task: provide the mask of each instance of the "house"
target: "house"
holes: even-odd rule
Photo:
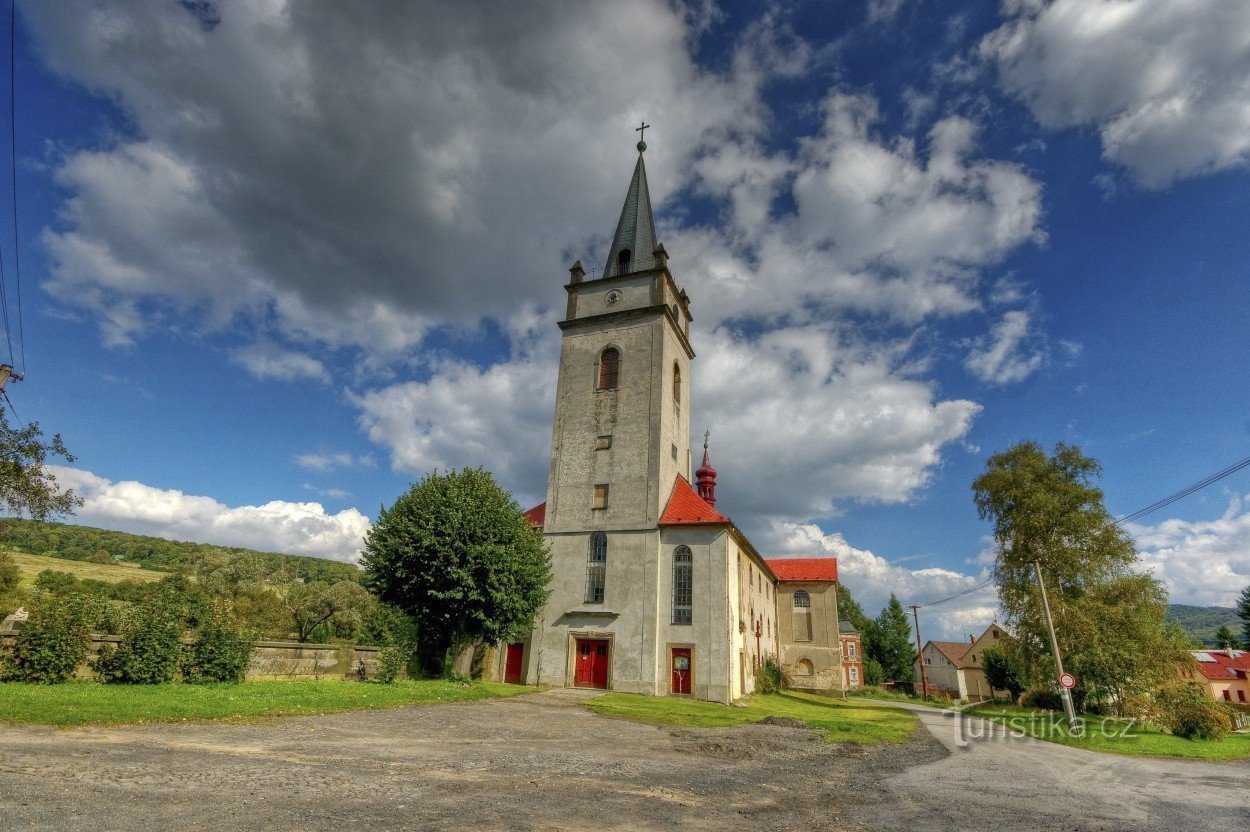
[[[1250,652],[1232,649],[1225,650],[1199,650],[1190,652],[1196,662],[1198,678],[1204,685],[1211,696],[1218,700],[1234,704],[1247,704],[1250,700]]]
[[[847,689],[864,685],[862,636],[850,621],[839,621],[839,636],[842,653],[842,666],[843,686]]]
[[[846,687],[843,677],[844,654],[841,648],[840,627],[837,606],[837,563],[835,558],[820,557],[816,558],[776,558],[765,561],[777,579],[777,604],[779,635],[779,663],[788,686],[799,689],[841,691]]]
[[[558,367],[546,501],[525,513],[531,524],[542,530],[553,568],[550,595],[527,638],[503,646],[490,666],[493,678],[558,687],[589,687],[653,695],[683,695],[727,704],[754,690],[755,669],[775,659],[796,684],[836,687],[841,663],[836,606],[836,561],[831,558],[808,559],[794,571],[768,562],[716,503],[716,477],[704,435],[702,466],[691,471],[692,299],[674,280],[666,250],[656,239],[644,159],[645,144],[639,141],[637,161],[604,268],[588,273],[579,260],[570,269]]]
[[[924,663],[924,676],[928,691],[959,700],[979,701],[991,698],[996,693],[1006,695],[1006,691],[992,691],[984,675],[984,651],[994,645],[1007,634],[997,623],[993,623],[978,637],[970,637],[968,642],[932,641],[927,642],[916,663],[915,676],[918,685],[922,677],[920,663]]]

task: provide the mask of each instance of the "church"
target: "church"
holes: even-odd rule
[[[551,594],[527,640],[502,646],[491,675],[509,681],[560,687],[589,687],[652,695],[680,695],[729,704],[754,690],[756,667],[770,659],[778,663],[791,687],[838,691],[845,685],[836,598],[837,566],[834,558],[766,559],[716,505],[716,478],[705,439],[701,466],[692,472],[690,390],[695,351],[690,338],[692,298],[674,280],[665,248],[656,238],[644,160],[645,142],[638,141],[638,156],[604,268],[588,273],[578,260],[570,270],[559,363],[546,501],[525,513],[542,532],[552,560]]]

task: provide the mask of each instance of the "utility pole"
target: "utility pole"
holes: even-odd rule
[[[922,697],[926,699],[928,694],[927,687],[927,675],[925,669],[922,650],[923,646],[921,640],[919,623],[918,618],[918,605],[913,605],[909,607],[913,613],[917,643],[917,661],[920,671],[922,690]]]
[[[22,381],[25,377],[15,371],[11,364],[0,364],[0,393],[3,393],[7,384],[10,379],[14,381]]]
[[[1034,566],[1039,585],[1054,659],[1056,664],[1058,677],[1062,677],[1065,673],[1059,648],[1057,642],[1050,608],[1040,565],[1040,560],[1034,560]],[[1070,730],[1076,730],[1076,716],[1070,690],[1064,685],[1060,683],[1060,692],[1064,705]]]

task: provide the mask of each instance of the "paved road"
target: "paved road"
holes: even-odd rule
[[[944,712],[914,707],[926,727],[902,745],[858,746],[828,744],[814,731],[784,724],[701,730],[662,728],[597,718],[575,692],[555,691],[510,699],[244,723],[182,724],[65,730],[0,725],[0,830],[247,830],[611,830],[615,832],[670,830],[883,830],[934,831],[1250,829],[1250,762],[1223,765],[1110,757],[1025,739],[980,739],[963,748]]]
[[[890,791],[886,829],[1042,830],[1047,829],[1133,830],[1250,829],[1250,761],[1214,763],[1114,756],[1071,748],[1026,737],[1013,736],[1001,725],[925,706],[900,705],[916,713],[935,738],[951,753],[946,759],[909,768],[882,783]],[[862,808],[851,817],[868,821],[873,810]]]

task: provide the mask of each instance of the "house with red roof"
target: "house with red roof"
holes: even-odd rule
[[[1188,671],[1190,677],[1202,683],[1212,697],[1218,700],[1232,704],[1248,704],[1250,697],[1250,652],[1232,649],[1190,651],[1195,660],[1196,669]]]
[[[639,154],[605,265],[589,273],[578,260],[569,271],[555,398],[546,501],[524,513],[531,524],[542,530],[552,563],[550,595],[529,636],[503,646],[494,665],[495,678],[532,684],[610,689],[652,695],[677,695],[728,703],[754,691],[756,670],[767,661],[779,662],[788,678],[810,686],[837,687],[841,662],[836,604],[836,562],[831,558],[766,561],[716,501],[716,479],[705,433],[701,465],[695,470],[691,451],[692,299],[675,281],[666,251],[656,238],[641,142]]]
[[[922,662],[924,683],[929,693],[943,695],[952,699],[972,702],[983,701],[1006,691],[992,691],[984,673],[984,651],[993,647],[1008,634],[996,621],[978,636],[969,636],[968,641],[927,641],[915,663],[915,678],[918,690],[922,682]]]

